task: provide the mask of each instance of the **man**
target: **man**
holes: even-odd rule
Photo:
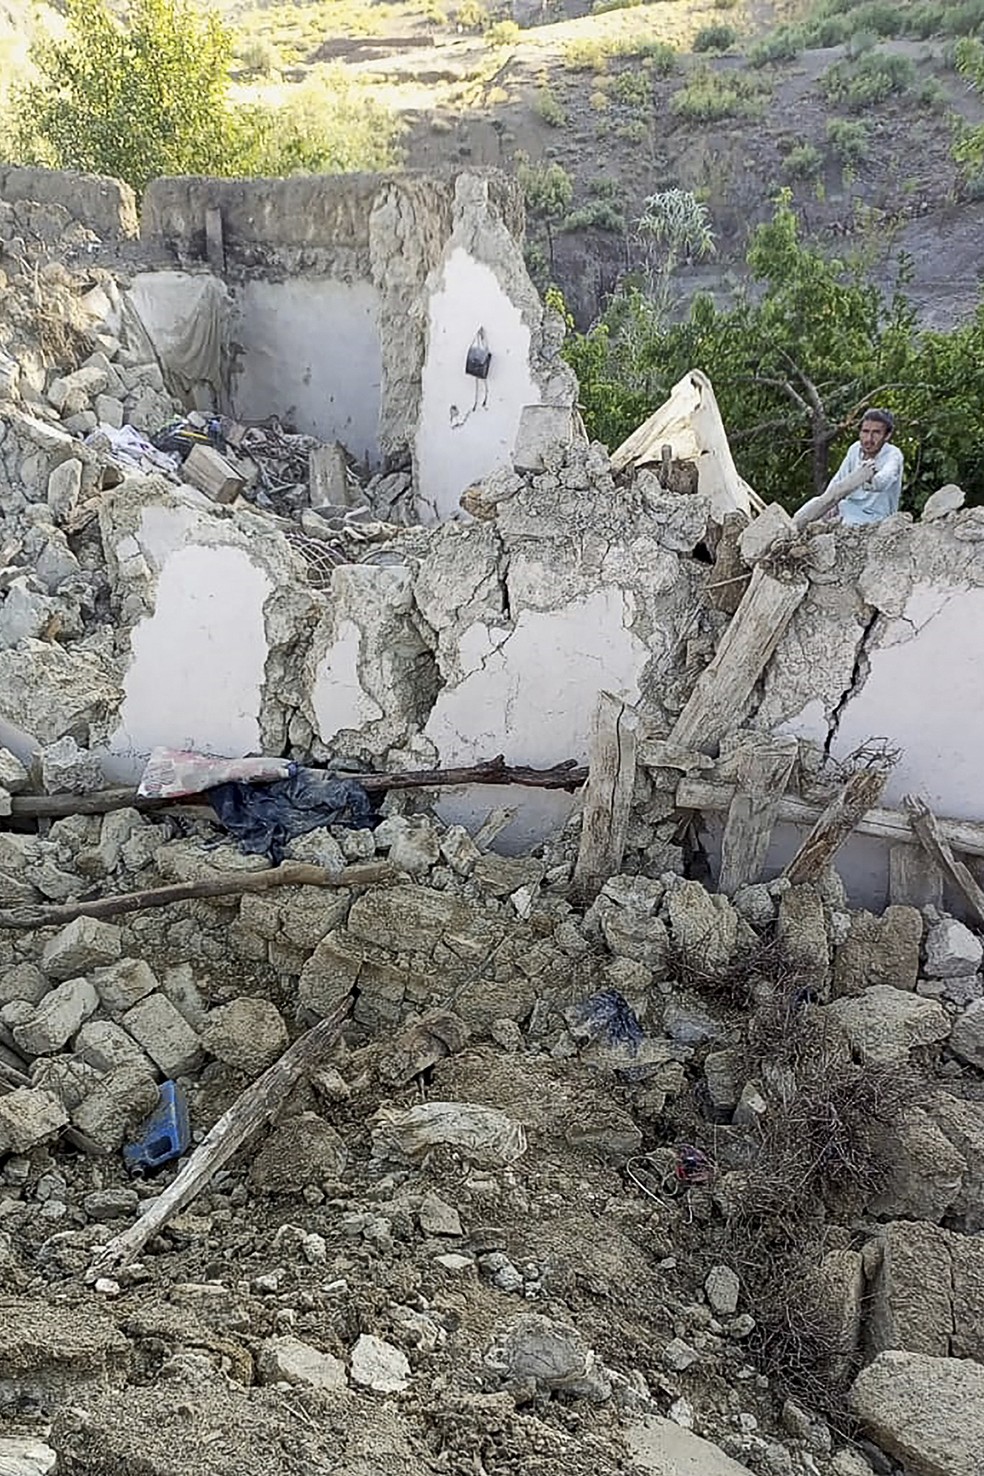
[[[855,488],[847,494],[828,515],[848,525],[861,525],[877,523],[899,510],[904,464],[902,453],[891,441],[894,428],[894,417],[890,411],[882,408],[869,408],[863,413],[858,440],[851,447],[829,485],[829,491],[850,478]]]

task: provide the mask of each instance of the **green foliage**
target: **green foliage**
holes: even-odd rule
[[[855,60],[846,60],[833,64],[821,80],[822,89],[830,102],[843,105],[854,112],[883,102],[893,95],[904,93],[915,81],[915,67],[910,58],[897,54],[872,51]]]
[[[955,53],[955,60],[958,71],[975,91],[984,92],[984,44],[976,40],[965,39],[958,43]],[[967,174],[973,177],[984,163],[984,124],[973,128],[966,128],[959,137],[954,150],[957,161],[963,165]]]
[[[591,7],[591,14],[600,14],[626,8],[634,8],[646,2],[644,0],[593,0]]]
[[[31,54],[40,79],[23,90],[14,103],[15,148],[23,160],[122,178],[139,190],[158,175],[227,174],[237,168],[240,154],[250,150],[240,121],[227,105],[231,38],[212,11],[201,11],[191,0],[133,0],[124,26],[105,0],[66,0],[67,37],[62,41],[43,41]]]
[[[791,180],[811,180],[817,178],[823,171],[823,155],[812,143],[804,143],[793,148],[785,156],[782,167],[784,176]]]
[[[767,90],[759,80],[748,75],[715,73],[704,67],[694,71],[683,88],[673,96],[670,103],[671,112],[688,121],[699,122],[718,121],[727,118],[752,118],[760,116],[764,110]]]
[[[481,0],[460,0],[454,11],[454,19],[457,29],[475,32],[484,31],[490,24],[490,16],[488,8]]]
[[[491,47],[499,47],[514,46],[519,40],[522,33],[521,28],[515,21],[506,19],[491,24],[485,32],[485,40]]]
[[[236,43],[235,50],[236,59],[247,74],[268,77],[282,69],[283,59],[277,47],[268,37],[250,37]]]
[[[803,244],[787,197],[781,197],[772,220],[754,232],[747,257],[755,286],[736,306],[720,311],[707,296],[695,299],[685,320],[672,323],[654,298],[630,287],[618,293],[590,332],[570,335],[566,353],[580,380],[582,409],[591,435],[614,446],[647,417],[688,369],[701,368],[711,377],[741,474],[765,497],[792,509],[812,494],[833,467],[853,440],[859,411],[874,397],[897,411],[899,441],[907,461],[906,506],[919,509],[927,494],[946,482],[958,482],[974,502],[984,502],[984,444],[971,428],[984,423],[984,306],[969,323],[948,333],[920,329],[900,287],[890,298],[865,279],[860,269]],[[814,389],[822,409],[818,441],[809,398]]]
[[[567,120],[567,114],[562,104],[548,84],[544,84],[539,87],[534,97],[533,104],[533,112],[549,127],[558,128],[565,127]]]
[[[833,118],[828,120],[826,127],[826,136],[828,145],[834,156],[843,167],[850,169],[856,169],[864,163],[868,155],[868,128],[863,122],[856,120]]]
[[[517,177],[523,192],[526,210],[539,219],[555,219],[564,215],[570,208],[573,198],[573,182],[568,172],[559,164],[554,162],[533,164],[522,158],[518,162]]]
[[[339,173],[386,170],[398,164],[397,140],[400,126],[393,114],[376,102],[365,84],[353,83],[341,65],[315,72],[306,81],[290,89],[285,103],[277,108],[252,109],[248,115],[251,129],[248,171],[239,167],[234,171],[274,177],[310,173]]]
[[[723,52],[733,46],[737,38],[737,33],[733,26],[725,24],[715,24],[699,29],[693,39],[692,48],[695,53],[716,52]]]
[[[593,227],[624,234],[626,227],[625,215],[608,200],[596,199],[569,213],[563,220],[560,226],[560,231],[567,232]]]
[[[652,79],[645,70],[636,69],[622,72],[613,80],[611,87],[611,95],[614,100],[627,107],[641,109],[648,107],[652,100]]]
[[[805,39],[801,26],[781,26],[752,45],[748,52],[748,59],[751,65],[758,66],[796,59],[803,48]]]
[[[564,66],[571,71],[587,71],[602,72],[606,70],[608,60],[614,49],[611,43],[602,38],[585,37],[572,40],[565,45],[563,54]]]

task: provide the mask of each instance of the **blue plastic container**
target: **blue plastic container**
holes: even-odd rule
[[[190,1143],[190,1127],[187,1106],[182,1090],[175,1082],[168,1080],[161,1085],[159,1106],[144,1125],[140,1140],[123,1148],[124,1161],[131,1172],[137,1174],[150,1172],[179,1157],[186,1151]]]

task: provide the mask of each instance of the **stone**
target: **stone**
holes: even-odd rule
[[[563,1393],[587,1398],[593,1402],[604,1402],[611,1397],[611,1382],[595,1354],[585,1343],[576,1329],[539,1314],[521,1314],[497,1330],[483,1355],[485,1366],[510,1383],[533,1386],[535,1391]]]
[[[209,1011],[201,1032],[201,1040],[205,1049],[219,1060],[252,1078],[258,1076],[283,1054],[288,1044],[287,1028],[279,1012],[273,1004],[262,998],[243,996],[222,1007]]]
[[[560,444],[567,446],[574,437],[574,424],[570,408],[561,405],[529,404],[522,407],[514,443],[512,457],[514,469],[519,472],[539,472],[545,469],[544,455],[548,448]]]
[[[716,1265],[711,1268],[704,1282],[704,1288],[712,1311],[719,1317],[732,1316],[737,1310],[740,1285],[738,1276],[734,1270],[726,1265]]]
[[[883,1227],[878,1239],[864,1248],[870,1286],[867,1324],[868,1342],[873,1353],[896,1349],[942,1357],[950,1355],[984,1360],[984,1241],[978,1236],[957,1235],[938,1226],[901,1220]]]
[[[872,1439],[890,1455],[903,1462],[910,1476],[981,1476],[981,1453],[984,1449],[984,1366],[972,1360],[938,1357],[898,1350],[881,1351],[870,1365],[859,1374],[850,1392],[850,1407]]]
[[[165,1076],[171,1079],[192,1073],[202,1062],[202,1052],[199,1038],[173,1004],[160,992],[145,997],[121,1017],[120,1023],[126,1031],[143,1049]]]
[[[641,963],[658,979],[667,978],[670,961],[670,944],[668,932],[662,919],[632,906],[612,906],[599,909],[601,931],[610,950],[616,957],[625,958]]]
[[[98,1020],[89,1020],[79,1030],[74,1042],[74,1050],[79,1057],[100,1073],[105,1074],[121,1066],[130,1066],[139,1069],[149,1076],[154,1076],[154,1068],[146,1055],[121,1026],[112,1021]]]
[[[963,507],[965,500],[965,494],[959,486],[954,484],[946,484],[930,495],[924,504],[919,520],[924,523],[935,521],[956,511]]]
[[[192,967],[186,963],[169,969],[164,974],[161,981],[161,990],[193,1029],[200,1032],[206,1017],[206,1008],[204,1000],[196,984]]]
[[[698,1362],[700,1358],[699,1352],[683,1339],[673,1338],[662,1351],[662,1362],[669,1368],[677,1372],[683,1372]]]
[[[951,1205],[953,1213],[962,1218],[962,1227],[967,1233],[976,1234],[984,1230],[984,1104],[938,1093],[930,1100],[929,1109],[935,1126],[963,1164],[961,1189]]]
[[[818,998],[826,997],[830,978],[829,948],[823,902],[816,886],[799,885],[790,887],[780,900],[778,911],[777,941],[784,957],[795,972],[801,988],[809,991]]]
[[[344,1170],[347,1160],[347,1151],[341,1136],[322,1118],[313,1112],[305,1112],[281,1122],[275,1127],[254,1160],[250,1172],[251,1179],[256,1188],[265,1193],[300,1193],[306,1185],[318,1185],[335,1179]]]
[[[62,462],[49,473],[47,488],[47,502],[53,517],[57,522],[66,522],[76,507],[81,490],[82,474],[82,462],[74,457]]]
[[[0,1312],[0,1401],[5,1405],[39,1405],[48,1409],[64,1403],[82,1401],[104,1390],[118,1391],[125,1383],[131,1364],[131,1344],[109,1319],[88,1300],[76,1306],[66,1302],[48,1304],[42,1299],[5,1297]]]
[[[834,954],[834,996],[858,995],[871,985],[886,985],[909,991],[914,990],[918,979],[923,925],[921,914],[915,907],[892,905],[879,917],[867,912],[852,914],[850,932]]]
[[[97,422],[102,425],[107,425],[114,429],[122,428],[124,421],[124,404],[113,395],[105,394],[96,395],[94,406]]]
[[[59,1099],[48,1091],[34,1087],[19,1087],[0,1097],[0,1154],[12,1153],[19,1154],[28,1152],[38,1144],[56,1135],[68,1122],[68,1115]]]
[[[437,1101],[432,1100],[409,1108],[382,1108],[372,1118],[372,1156],[382,1161],[419,1162],[434,1148],[444,1144],[477,1161],[501,1166],[515,1162],[526,1150],[526,1135],[523,1127],[500,1110],[469,1103]]]
[[[13,1000],[18,1000],[33,1005],[39,1004],[49,990],[49,983],[34,963],[24,962],[11,967],[0,970],[0,1008]]]
[[[413,876],[424,876],[440,858],[439,838],[432,822],[426,817],[408,817],[393,814],[376,827],[375,836],[377,850],[388,850],[389,858],[393,865]]]
[[[362,965],[362,955],[346,949],[338,932],[332,932],[321,940],[303,967],[298,982],[298,1014],[325,1018],[348,996],[359,977]]]
[[[328,827],[320,827],[290,841],[285,853],[288,859],[320,866],[326,871],[335,872],[341,871],[346,863],[342,850]]]
[[[136,1215],[140,1201],[136,1191],[122,1186],[91,1191],[83,1197],[82,1207],[89,1220],[100,1223],[123,1219],[131,1219]]]
[[[26,578],[13,579],[0,607],[0,647],[15,647],[23,641],[43,636],[57,610],[57,601],[33,585],[33,581]],[[10,814],[9,800],[4,812]]]
[[[699,882],[684,881],[669,892],[666,905],[672,941],[681,954],[685,966],[696,974],[706,973],[713,974],[724,970],[742,946],[756,943],[755,935],[733,907],[729,899],[720,894],[709,894]]]
[[[374,1392],[386,1394],[401,1393],[410,1385],[410,1366],[405,1354],[397,1347],[371,1334],[362,1334],[352,1349],[350,1367],[353,1382]]]
[[[65,981],[47,993],[28,1022],[14,1028],[13,1035],[17,1048],[30,1057],[53,1054],[61,1049],[98,1007],[98,996],[93,985],[83,977]]]
[[[461,1220],[458,1211],[435,1195],[426,1195],[422,1202],[418,1214],[421,1230],[427,1235],[462,1236]]]
[[[765,507],[748,525],[742,532],[738,541],[738,547],[743,562],[750,567],[767,555],[777,541],[790,542],[795,536],[795,530],[789,515],[779,504],[774,503]]]
[[[130,1135],[159,1105],[159,1090],[155,1079],[139,1068],[127,1065],[116,1067],[103,1078],[72,1112],[72,1123],[109,1153],[117,1152]]]
[[[347,1388],[345,1364],[331,1355],[320,1351],[309,1344],[289,1336],[281,1336],[265,1340],[259,1348],[258,1369],[262,1383],[281,1383],[310,1386],[326,1392],[338,1391]]]
[[[755,930],[765,930],[776,920],[776,905],[767,885],[762,882],[739,887],[732,900],[737,911]]]
[[[101,766],[96,755],[85,749],[80,748],[73,738],[67,736],[45,746],[41,752],[42,785],[46,794],[64,793],[85,794],[98,789],[103,782]]]
[[[737,1066],[735,1053],[729,1050],[709,1051],[703,1063],[708,1093],[712,1106],[721,1114],[729,1114],[734,1111],[738,1103],[740,1092],[737,1079]]]
[[[719,1447],[670,1420],[653,1414],[627,1424],[624,1434],[634,1469],[660,1476],[753,1476],[750,1468],[726,1455]]]
[[[108,967],[95,971],[92,977],[103,1009],[113,1017],[121,1015],[159,988],[158,981],[150,967],[144,960],[132,958],[122,958]]]
[[[41,968],[48,977],[57,981],[64,980],[84,974],[93,969],[117,961],[122,951],[120,928],[97,919],[81,917],[69,923],[45,944],[41,959]]]
[[[964,924],[951,917],[943,917],[928,930],[925,946],[925,972],[931,978],[948,978],[974,974],[980,969],[984,952],[984,945]]]
[[[984,1070],[984,999],[975,999],[955,1021],[951,1030],[948,1043],[951,1050],[957,1058],[967,1064]]]
[[[8,749],[0,745],[0,784],[9,794],[16,794],[22,792],[27,786],[29,782],[28,770],[18,757]]]
[[[447,864],[458,876],[466,876],[470,875],[482,853],[475,844],[470,834],[462,825],[450,826],[440,841],[440,853]]]
[[[853,1049],[869,1060],[885,1063],[905,1062],[914,1047],[931,1044],[946,1038],[951,1029],[949,1017],[939,1003],[888,985],[876,985],[865,989],[860,996],[839,999],[825,1007],[827,1012],[844,1030]]]
[[[48,1476],[56,1470],[58,1455],[54,1449],[41,1440],[26,1435],[0,1436],[0,1476]]]
[[[542,862],[533,857],[519,856],[503,856],[490,851],[480,855],[471,873],[472,878],[483,892],[498,899],[508,896],[524,885],[536,890],[542,881],[545,869]]]
[[[911,1218],[937,1222],[959,1200],[967,1171],[967,1162],[927,1111],[912,1107],[893,1135],[891,1165],[887,1183],[871,1200],[869,1208],[873,1214],[886,1218]]]

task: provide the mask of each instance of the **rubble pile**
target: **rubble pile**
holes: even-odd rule
[[[974,910],[974,880],[946,848],[984,855],[978,826],[874,808],[896,757],[885,743],[830,757],[884,614],[901,646],[922,560],[949,585],[916,611],[943,609],[982,528],[954,499],[917,528],[801,537],[779,508],[748,519],[725,512],[651,427],[646,464],[620,465],[583,440],[537,444],[466,492],[467,523],[410,527],[411,474],[397,468],[371,479],[344,454],[271,420],[246,427],[181,405],[124,309],[117,275],[85,265],[88,238],[52,207],[17,204],[0,213],[4,269],[0,391],[0,1471],[156,1476],[275,1472],[371,1476],[608,1476],[979,1476],[984,1421],[984,945],[944,893],[942,873]],[[242,846],[216,783],[149,793],[106,789],[108,768],[132,780],[165,718],[184,734],[197,705],[214,725],[207,754],[264,753],[262,785],[363,784],[347,825],[323,818]],[[602,686],[636,695],[598,704],[615,725],[607,759],[599,716],[589,768],[524,769],[494,804],[495,761],[438,769],[475,731],[491,761],[505,728],[531,759],[539,730],[526,713],[582,717]],[[888,838],[913,899],[868,912],[852,905],[831,858],[853,832]],[[505,848],[502,836],[533,795],[552,804],[548,839]],[[766,859],[774,822],[813,828],[780,876]],[[474,825],[449,812],[449,789],[477,789]],[[819,712],[785,738],[808,699]]]

